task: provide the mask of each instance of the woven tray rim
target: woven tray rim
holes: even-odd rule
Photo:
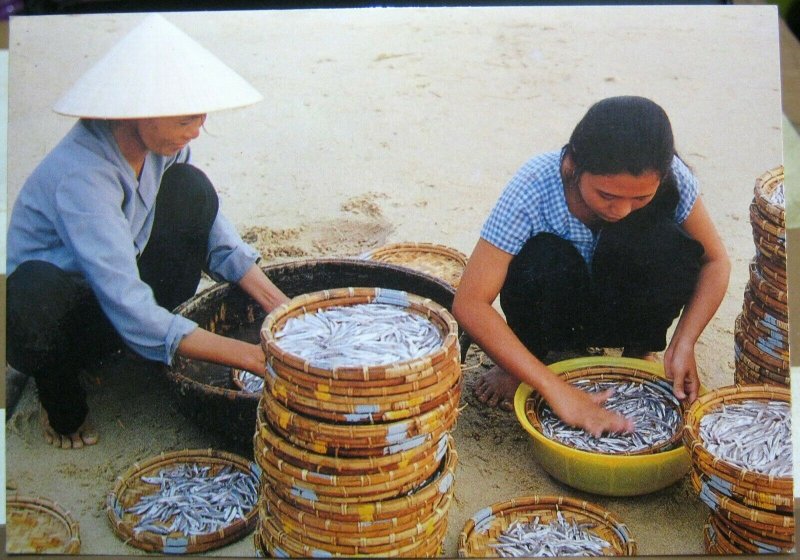
[[[409,461],[416,460],[430,452],[431,448],[446,444],[450,437],[446,432],[436,440],[431,439],[428,444],[408,449],[395,454],[376,457],[336,457],[299,447],[285,440],[273,428],[266,418],[263,410],[260,406],[257,411],[256,431],[254,437],[257,449],[257,439],[263,439],[282,453],[290,457],[295,465],[299,463],[315,465],[319,472],[331,471],[336,472],[359,473],[381,472],[395,469]]]
[[[772,216],[781,223],[785,223],[785,209],[770,202],[767,196],[784,181],[784,166],[780,165],[765,172],[756,179],[754,190],[756,204],[768,215]]]
[[[504,517],[508,514],[516,514],[524,512],[528,514],[546,509],[550,511],[565,511],[586,516],[605,525],[619,540],[611,545],[618,555],[636,555],[637,546],[626,525],[609,511],[594,503],[564,496],[531,495],[518,497],[508,500],[492,504],[480,510],[467,520],[458,538],[458,557],[478,557],[470,547],[476,527],[481,523],[498,516]]]
[[[65,529],[67,539],[60,554],[78,554],[81,546],[79,523],[72,517],[71,513],[58,502],[42,496],[27,496],[14,493],[8,495],[6,499],[6,546],[8,546],[9,529],[8,524],[11,510],[15,507],[23,508],[27,510],[45,514],[51,518],[55,518]],[[11,549],[6,552],[15,553]]]

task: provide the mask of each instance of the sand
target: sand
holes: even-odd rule
[[[589,105],[602,97],[621,94],[645,95],[662,104],[672,119],[679,152],[699,177],[703,198],[730,254],[734,269],[725,299],[696,346],[702,383],[709,389],[733,383],[733,330],[754,251],[747,211],[756,177],[781,164],[781,116],[776,14],[770,7],[717,7],[453,9],[171,14],[168,18],[211,49],[264,92],[266,100],[256,106],[210,115],[203,135],[193,143],[194,158],[217,186],[225,213],[268,261],[356,255],[385,243],[407,241],[440,243],[470,254],[486,214],[515,170],[534,153],[559,148]],[[52,450],[40,437],[35,394],[30,383],[6,427],[7,491],[47,496],[66,506],[80,523],[84,554],[141,555],[114,536],[105,517],[104,501],[116,478],[133,463],[164,451],[207,446],[247,453],[182,416],[159,370],[124,356],[87,374],[89,401],[102,438],[97,446],[79,451]],[[607,508],[627,523],[643,555],[702,554],[702,526],[708,513],[686,479],[653,494],[630,499],[584,494],[552,479],[538,464],[529,438],[512,414],[485,408],[475,401],[470,389],[486,365],[466,369],[463,407],[454,435],[460,460],[444,553],[455,557],[458,532],[473,513],[492,503],[522,495],[553,494],[584,498]],[[39,160],[74,122],[47,109],[71,82],[142,16],[102,16],[18,18],[11,23],[9,109],[9,203]],[[253,556],[250,536],[210,555]]]

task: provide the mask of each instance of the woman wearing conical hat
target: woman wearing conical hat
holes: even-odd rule
[[[151,14],[105,55],[54,105],[54,111],[80,119],[26,180],[13,209],[8,232],[7,261],[7,352],[9,365],[34,378],[42,405],[45,440],[58,447],[75,448],[96,443],[99,437],[89,418],[86,394],[77,377],[81,368],[125,345],[148,360],[171,364],[176,355],[228,365],[263,375],[265,357],[259,345],[215,335],[171,310],[195,294],[203,270],[217,279],[235,282],[268,312],[288,299],[256,265],[258,254],[243,242],[230,222],[220,213],[218,196],[208,178],[190,163],[189,143],[199,135],[208,112],[249,105],[260,100],[262,96],[237,74],[161,16]]]

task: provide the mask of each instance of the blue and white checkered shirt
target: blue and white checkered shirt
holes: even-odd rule
[[[554,234],[571,242],[590,265],[598,237],[591,230],[569,211],[560,172],[561,150],[539,154],[523,165],[504,190],[483,226],[480,234],[482,238],[505,252],[516,255],[527,241],[536,234],[545,232]],[[675,214],[675,222],[681,224],[686,220],[699,194],[697,179],[677,156],[672,162],[672,169],[676,176],[679,193],[679,201]]]

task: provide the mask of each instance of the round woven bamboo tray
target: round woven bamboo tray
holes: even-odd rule
[[[719,388],[700,396],[691,406],[686,413],[683,434],[683,440],[690,453],[693,463],[699,470],[709,476],[716,476],[733,483],[740,487],[765,493],[782,495],[788,498],[793,496],[793,477],[780,477],[770,476],[740,467],[712,455],[704,446],[699,434],[699,427],[702,417],[725,404],[740,402],[748,400],[790,402],[790,392],[788,388],[769,384],[759,385],[738,385]]]
[[[257,406],[261,394],[240,391],[231,381],[231,369],[206,362],[177,358],[171,367],[164,366],[165,375],[181,412],[201,427],[224,437],[246,444],[252,439]],[[325,289],[341,288],[354,285],[378,286],[383,288],[406,291],[431,300],[445,308],[451,308],[455,291],[453,287],[441,280],[410,269],[390,264],[354,259],[329,258],[325,259],[312,259],[262,266],[263,272],[289,297]],[[254,300],[236,286],[228,283],[219,283],[199,293],[184,304],[176,308],[175,312],[196,322],[201,327],[218,334],[259,343],[259,330],[267,314]],[[464,353],[470,344],[469,338],[462,334],[462,346]]]
[[[451,492],[457,455],[450,442],[447,454],[440,468],[427,480],[422,483],[414,492],[407,495],[386,500],[367,502],[362,500],[353,502],[338,500],[334,503],[297,495],[287,488],[277,484],[270,487],[275,494],[298,509],[326,516],[339,521],[370,521],[408,514],[440,501],[444,495]]]
[[[324,378],[295,369],[287,367],[279,361],[271,357],[267,361],[267,371],[281,379],[286,380],[310,390],[339,396],[352,397],[360,397],[375,396],[379,397],[417,392],[440,382],[445,378],[451,376],[456,366],[460,372],[460,361],[453,356],[450,366],[444,361],[440,366],[416,370],[407,375],[377,380],[339,380]]]
[[[295,413],[270,396],[265,394],[260,406],[265,410],[265,416],[279,433],[301,437],[305,434],[311,436],[310,443],[318,442],[314,449],[321,449],[323,445],[328,448],[373,447],[381,447],[401,444],[414,436],[428,434],[448,423],[452,425],[457,407],[457,394],[447,402],[421,415],[397,421],[372,424],[341,424],[324,422]]]
[[[721,555],[745,554],[745,551],[741,549],[726,536],[725,532],[718,530],[718,516],[712,515],[708,521],[713,537],[715,546]]]
[[[755,195],[754,200],[759,209],[764,215],[768,217],[773,221],[779,224],[785,224],[785,210],[783,206],[772,203],[771,198],[773,194],[780,186],[784,181],[784,170],[783,166],[779,166],[766,172],[757,178],[754,190]]]
[[[614,366],[598,365],[575,369],[560,375],[563,379],[569,382],[574,382],[578,380],[587,380],[595,382],[608,381],[643,383],[658,389],[665,395],[670,402],[674,402],[674,407],[680,417],[682,413],[680,404],[673,396],[671,386],[666,380],[655,375],[639,370]],[[596,454],[627,455],[648,455],[675,448],[681,439],[680,426],[669,439],[654,444],[644,449],[618,453],[608,453],[601,451],[591,451]],[[541,412],[546,403],[539,393],[532,393],[526,402],[525,413],[531,424],[543,437],[547,437],[542,431]],[[571,448],[568,443],[557,440],[553,440],[561,444]]]
[[[771,217],[766,215],[753,200],[749,207],[749,216],[754,240],[763,237],[775,240],[778,242],[785,243],[785,229],[782,224],[777,222]]]
[[[752,553],[772,553],[789,552],[793,551],[794,543],[775,539],[753,533],[743,526],[734,524],[723,516],[713,515],[712,518],[715,530],[723,534],[733,543],[743,550]]]
[[[81,546],[79,524],[74,520],[69,512],[56,502],[42,497],[29,497],[14,495],[8,495],[6,503],[6,552],[12,554],[79,554]]]
[[[245,473],[254,473],[260,477],[260,468],[254,463],[232,453],[211,449],[204,450],[187,450],[160,454],[147,460],[136,463],[118,477],[112,490],[106,497],[106,512],[114,533],[127,544],[146,551],[173,554],[197,553],[215,549],[240,539],[253,529],[257,521],[257,508],[253,507],[246,515],[244,519],[237,519],[228,525],[212,533],[187,536],[181,533],[161,535],[146,530],[134,531],[140,516],[124,511],[139,501],[141,497],[158,490],[156,486],[142,481],[140,477],[156,475],[161,469],[174,467],[184,463],[211,467],[212,475],[228,466]]]
[[[376,501],[392,498],[406,493],[416,488],[439,468],[444,453],[435,455],[428,461],[411,464],[407,468],[374,475],[326,475],[315,473],[299,468],[268,453],[261,453],[259,463],[265,474],[276,482],[304,494],[313,493],[318,499],[343,501],[342,498],[352,498]]]
[[[754,262],[751,262],[749,269],[749,285],[753,288],[756,293],[763,293],[784,305],[787,305],[788,299],[787,291],[776,286],[765,278],[760,269]]]
[[[696,475],[691,478],[692,485],[702,501],[718,516],[723,517],[735,525],[745,528],[756,534],[789,543],[793,543],[794,533],[794,521],[793,516],[779,514],[749,507],[737,501],[722,495],[713,488],[700,482]]]
[[[358,424],[325,422],[296,413],[285,407],[270,395],[265,395],[262,401],[262,406],[275,431],[285,436],[293,436],[310,444],[306,448],[316,450],[326,449],[333,452],[338,448],[372,447],[379,448],[398,445],[411,445],[411,439],[417,436],[430,434],[445,424],[454,422],[457,409],[457,392],[448,401],[421,415],[396,421],[368,424]]]
[[[709,490],[715,492],[715,496],[730,498],[746,506],[769,512],[777,513],[781,515],[791,515],[793,511],[793,500],[778,494],[766,492],[761,492],[746,488],[742,488],[719,477],[707,475],[694,466],[691,472],[695,489],[704,490],[707,485]]]
[[[400,547],[390,545],[377,548],[366,548],[358,552],[352,552],[354,547],[328,547],[324,549],[314,545],[310,546],[297,540],[291,535],[280,532],[269,519],[262,521],[262,540],[265,544],[269,555],[273,557],[299,557],[303,558],[332,556],[352,558],[373,557],[399,557],[420,558],[435,557],[440,555],[442,550],[442,544],[447,527],[446,520],[440,523],[431,534],[424,538],[419,538],[414,543]]]
[[[259,513],[261,519],[271,518],[275,525],[284,533],[303,535],[296,540],[326,548],[331,545],[336,546],[365,548],[384,547],[390,544],[400,548],[404,544],[413,544],[421,539],[429,536],[446,519],[453,495],[447,494],[436,506],[423,516],[417,516],[416,520],[405,527],[393,526],[384,522],[382,529],[378,530],[367,524],[360,524],[369,530],[345,530],[321,527],[317,524],[307,523],[305,517],[298,518],[294,513],[286,514],[269,500],[261,501]],[[346,525],[338,523],[339,528]]]
[[[764,259],[756,257],[756,262],[760,272],[764,277],[774,285],[783,290],[787,290],[787,275],[786,264],[785,262],[776,264]]]
[[[289,432],[283,430],[278,426],[272,426],[277,434],[293,445],[312,451],[343,459],[392,456],[404,451],[419,448],[426,448],[439,441],[440,437],[454,427],[456,415],[454,410],[452,416],[443,422],[441,426],[434,428],[429,432],[416,435],[401,442],[384,445],[377,443],[373,445],[368,443],[362,445],[362,442],[338,442],[334,443],[314,442],[312,433],[298,433],[294,430]]]
[[[348,423],[353,422],[382,422],[415,416],[445,402],[449,396],[460,392],[461,370],[456,357],[447,373],[439,382],[419,390],[401,394],[382,396],[344,396],[322,391],[315,391],[294,383],[288,382],[274,374],[268,366],[265,385],[272,397],[288,409],[325,420]]]
[[[348,424],[359,425],[389,423],[409,419],[423,415],[441,406],[449,404],[453,406],[457,405],[460,397],[462,387],[460,383],[450,388],[448,392],[433,396],[433,400],[428,400],[420,404],[409,402],[392,403],[392,409],[372,412],[341,412],[328,409],[322,410],[315,401],[294,395],[284,394],[280,397],[272,396],[284,407],[304,416],[324,422],[329,422],[335,424]],[[364,406],[361,410],[372,410]],[[401,404],[406,404],[405,408]]]
[[[419,454],[411,459],[398,459],[392,469],[353,472],[343,469],[327,468],[323,470],[306,460],[298,460],[297,457],[283,452],[264,439],[258,437],[254,438],[254,453],[256,461],[264,470],[269,463],[275,468],[284,463],[292,476],[301,480],[307,480],[320,483],[348,486],[370,486],[387,483],[406,477],[412,473],[418,472],[420,468],[433,462],[438,464],[446,451],[447,447],[447,441],[446,436],[440,438],[436,445],[429,445]],[[363,459],[338,458],[339,465],[361,461]],[[284,447],[291,444],[286,441]],[[280,437],[277,441],[284,441]]]
[[[759,290],[758,286],[748,285],[747,290],[753,301],[758,303],[764,311],[769,312],[770,314],[779,318],[785,322],[788,315],[788,308],[787,304],[776,299],[764,292]]]
[[[782,329],[788,330],[788,306],[778,301],[771,298],[762,292],[759,292],[748,284],[744,292],[744,303],[743,308],[755,316],[764,320],[768,323]]]
[[[462,275],[467,263],[467,256],[455,249],[440,244],[407,242],[390,244],[367,252],[362,257],[366,259],[403,266],[429,274],[445,281],[454,287],[458,287]]]
[[[310,534],[298,531],[288,532],[284,530],[280,523],[273,515],[261,520],[261,528],[262,536],[266,535],[268,540],[278,541],[282,545],[296,551],[302,551],[304,557],[334,556],[357,557],[403,557],[407,556],[416,557],[430,556],[430,552],[424,552],[430,549],[437,551],[440,547],[447,525],[446,519],[441,519],[427,528],[427,534],[412,537],[388,544],[376,544],[352,545],[334,544],[315,540]]]
[[[431,439],[427,444],[405,450],[392,455],[357,458],[345,458],[328,455],[296,446],[282,438],[267,421],[264,411],[260,408],[257,413],[257,423],[254,438],[254,446],[258,460],[262,442],[269,446],[271,452],[295,465],[308,470],[328,474],[371,474],[391,471],[400,468],[405,468],[412,462],[423,460],[435,452],[447,446],[448,438],[446,433],[436,439]]]
[[[740,330],[734,332],[734,340],[748,357],[756,363],[760,364],[769,371],[782,372],[789,372],[789,362],[788,351],[779,351],[764,345],[763,343],[759,345],[746,335],[740,327]]]
[[[427,370],[447,362],[455,355],[460,355],[457,323],[450,313],[443,307],[435,302],[407,292],[377,288],[351,287],[303,294],[276,308],[266,318],[261,329],[261,340],[267,357],[273,356],[287,367],[331,379],[368,380],[402,377],[419,370]],[[283,325],[290,318],[334,306],[347,306],[368,303],[383,303],[397,306],[427,318],[438,328],[443,339],[440,348],[423,357],[386,365],[365,365],[327,369],[314,366],[310,362],[283,350],[275,338],[275,334]]]
[[[270,513],[280,516],[283,520],[314,531],[342,535],[354,535],[375,537],[382,536],[395,532],[401,532],[420,528],[420,522],[432,515],[436,509],[448,509],[452,500],[452,492],[446,494],[438,501],[432,502],[409,513],[388,518],[369,521],[343,521],[331,518],[322,512],[310,512],[299,509],[289,502],[279,497],[270,489],[269,485],[265,485],[264,499],[260,504],[262,516],[265,508]]]
[[[587,502],[561,496],[526,496],[494,504],[479,511],[468,520],[459,536],[458,545],[458,557],[497,557],[498,553],[491,545],[497,542],[497,537],[515,521],[526,523],[538,518],[541,523],[548,523],[556,519],[556,515],[559,511],[568,522],[575,521],[580,524],[586,523],[591,524],[590,531],[610,543],[610,547],[603,551],[603,555],[624,556],[631,556],[636,554],[637,547],[626,526],[608,511],[597,505]]]

